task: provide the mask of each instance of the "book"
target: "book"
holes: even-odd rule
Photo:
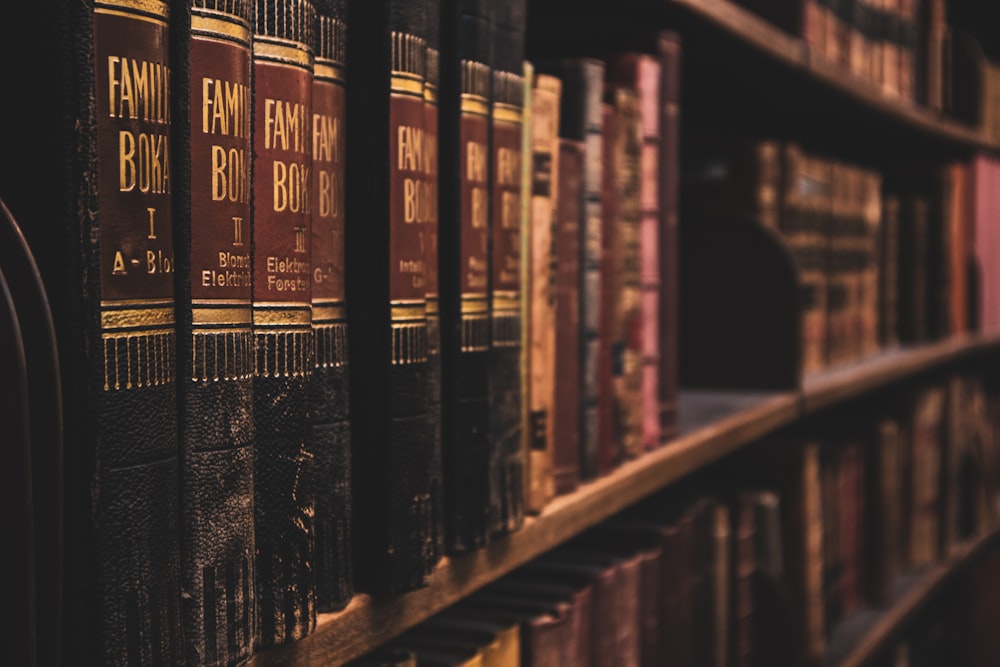
[[[422,4],[381,3],[353,2],[348,7],[346,114],[353,127],[347,136],[345,185],[346,199],[346,292],[349,346],[352,464],[352,548],[356,589],[367,592],[391,594],[422,587],[441,556],[437,547],[443,516],[436,516],[432,470],[437,456],[429,425],[426,293],[426,257],[421,243],[432,199],[427,177],[430,150],[425,129],[426,7]],[[441,127],[445,127],[444,52],[442,35]],[[443,272],[441,273],[441,314],[445,317]],[[442,355],[442,378],[453,377]],[[438,172],[443,173],[443,151]],[[442,335],[442,354],[447,347]]]
[[[490,186],[488,196],[492,210],[490,221],[490,316],[492,329],[490,347],[490,448],[498,458],[499,513],[490,521],[495,532],[503,533],[516,531],[524,521],[524,465],[521,435],[521,303],[523,288],[521,284],[521,192],[525,103],[523,70],[526,10],[525,0],[510,0],[494,6],[492,21],[492,88],[490,138]]]
[[[898,556],[901,537],[899,529],[903,519],[902,510],[901,450],[904,433],[898,420],[890,415],[877,420],[871,427],[865,465],[865,481],[870,511],[865,526],[865,537],[869,558],[864,579],[867,599],[874,605],[883,607],[890,604],[896,579],[903,569]]]
[[[908,564],[911,568],[918,568],[937,562],[939,555],[939,523],[941,519],[940,511],[942,507],[941,478],[943,445],[945,422],[945,392],[942,386],[935,384],[918,390],[913,400],[912,417],[911,509],[908,519],[910,523],[909,555]]]
[[[58,661],[68,656],[85,663],[174,662],[183,660],[181,625],[179,456],[177,410],[174,258],[171,162],[170,8],[166,2],[148,3],[141,12],[131,3],[110,1],[91,3],[48,3],[19,7],[1,29],[7,62],[18,62],[17,38],[30,32],[40,45],[37,62],[46,71],[44,85],[25,67],[4,67],[0,78],[10,90],[36,90],[32,104],[9,108],[4,120],[18,129],[3,162],[0,194],[34,252],[51,305],[58,345],[65,458],[50,462],[62,472],[64,544],[61,551],[65,577],[58,590],[63,606],[42,611],[53,625],[38,628],[47,645],[39,648],[38,661]],[[52,544],[47,529],[38,549]],[[133,85],[144,75],[146,86]]]
[[[754,498],[748,493],[741,493],[728,508],[732,533],[730,552],[731,648],[732,664],[748,667],[755,664],[754,625],[756,621],[754,603],[754,580],[758,565],[756,557],[757,537],[756,508]]]
[[[178,427],[181,458],[181,555],[185,657],[192,664],[226,664],[251,656],[256,632],[254,490],[254,346],[252,320],[251,190],[252,186],[251,105],[251,52],[253,5],[247,2],[234,3],[221,12],[204,2],[175,3],[172,18],[175,146],[173,174],[178,368],[186,370],[178,378]]]
[[[517,618],[520,624],[519,636],[522,649],[521,654],[523,667],[546,667],[560,665],[583,665],[577,657],[576,638],[572,621],[570,602],[537,600],[516,595],[483,593],[474,594],[463,600],[455,608],[463,613],[483,617]]]
[[[521,650],[520,637],[520,625],[513,617],[481,617],[451,612],[446,610],[417,626],[420,632],[439,633],[443,636],[457,636],[472,639],[486,640],[488,647],[484,654],[484,664],[500,667],[510,667],[520,665]]]
[[[312,167],[312,145],[309,129],[312,106],[315,10],[310,0],[269,0],[257,10],[252,50],[254,174],[252,201],[252,291],[255,368],[253,383],[255,562],[257,604],[259,611],[258,647],[268,647],[299,639],[310,633],[316,622],[314,564],[315,534],[316,471],[309,408],[309,389],[313,363],[310,247],[312,210],[309,177]]]
[[[497,465],[489,435],[489,350],[490,346],[489,291],[489,148],[491,79],[488,5],[482,0],[447,0],[441,3],[441,28],[439,124],[443,131],[439,135],[439,277],[441,332],[442,409],[441,413],[446,547],[451,553],[479,549],[488,542],[491,504],[499,507],[499,498],[490,499],[498,490],[497,479],[491,480],[489,471]]]
[[[621,294],[619,283],[623,275],[621,271],[615,272],[622,254],[619,248],[620,232],[626,225],[618,225],[618,174],[614,167],[618,126],[623,121],[606,91],[602,104],[602,204],[601,305],[598,333],[598,451],[598,474],[604,475],[616,468],[621,459],[622,440],[616,403],[617,393],[620,389],[623,368],[621,363],[615,364],[624,348],[620,339],[613,339],[618,311],[616,297]]]
[[[538,513],[555,493],[552,472],[555,431],[555,358],[556,351],[555,236],[559,177],[559,110],[561,91],[561,80],[553,76],[535,72],[532,77],[531,132],[531,215],[523,232],[527,244],[525,294],[528,305],[528,316],[525,320],[528,388],[525,400],[529,414],[528,438],[529,442],[526,504],[528,511]]]
[[[556,322],[555,383],[553,458],[552,472],[556,494],[564,494],[576,489],[580,481],[580,335],[580,247],[581,213],[583,209],[583,179],[584,145],[582,141],[560,137],[559,144],[556,226],[554,232],[556,266],[554,283]]]
[[[579,233],[580,270],[579,303],[579,376],[580,380],[579,475],[584,482],[597,476],[597,442],[598,436],[597,405],[598,335],[600,296],[601,214],[601,102],[604,86],[605,62],[594,58],[567,58],[535,61],[538,71],[561,77],[563,86],[560,115],[560,136],[582,143],[583,147]]]
[[[900,344],[899,331],[899,288],[900,216],[900,200],[898,195],[886,191],[883,201],[881,220],[881,228],[878,239],[878,260],[880,268],[878,294],[878,316],[879,344],[884,349],[890,349]]]
[[[312,93],[312,224],[311,231],[313,367],[309,390],[311,429],[311,449],[316,458],[315,560],[316,604],[318,613],[344,608],[353,594],[351,552],[351,459],[348,350],[344,271],[345,243],[344,190],[345,168],[346,112],[344,83],[346,76],[346,0],[316,0],[315,53]]]

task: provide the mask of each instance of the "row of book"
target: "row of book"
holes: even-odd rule
[[[35,457],[60,470],[31,492],[61,499],[35,522],[62,526],[54,598],[65,614],[39,604],[38,650],[48,659],[61,652],[95,662],[229,664],[312,632],[317,613],[342,609],[357,591],[392,595],[424,586],[443,556],[477,550],[518,528],[549,501],[668,441],[677,431],[676,237],[679,37],[657,33],[647,53],[526,60],[524,2],[359,2],[294,0],[101,1],[21,8],[13,25],[38,31],[51,81],[35,104],[10,109],[13,124],[40,140],[4,159],[0,193],[36,260],[56,326],[65,440],[61,458]],[[26,89],[25,71],[3,67],[3,88]],[[45,170],[50,194],[34,196],[35,175]],[[25,309],[38,295],[15,296]]]
[[[833,64],[880,89],[886,97],[920,103],[932,109],[942,110],[948,79],[946,55],[950,38],[946,0],[793,0],[789,2],[775,2],[763,0],[738,0],[741,4],[788,31],[803,38],[811,55]]]
[[[636,505],[492,583],[358,660],[354,665],[566,665],[637,666],[673,665],[778,667],[822,663],[836,649],[831,640],[856,617],[889,607],[904,583],[997,528],[997,396],[973,373],[962,373],[918,387],[908,387],[860,416],[813,425],[813,431],[751,454],[733,469],[712,471]]]

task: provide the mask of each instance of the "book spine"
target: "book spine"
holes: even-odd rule
[[[492,210],[490,222],[490,312],[491,330],[489,386],[490,447],[498,462],[499,506],[499,514],[490,522],[497,533],[516,531],[523,523],[524,460],[521,445],[521,298],[521,195],[523,123],[525,110],[523,69],[526,9],[524,0],[512,0],[495,6],[493,19],[492,98],[490,139],[490,190],[488,196]]]
[[[258,0],[253,44],[254,162],[252,247],[253,284],[252,311],[256,361],[253,384],[254,438],[254,493],[257,595],[260,618],[258,645],[272,647],[310,634],[315,624],[314,539],[316,452],[307,449],[312,444],[308,407],[308,393],[313,364],[310,249],[312,208],[310,175],[312,166],[310,126],[313,77],[312,39],[316,10],[309,0]]]
[[[74,99],[67,128],[75,154],[60,158],[75,171],[70,193],[75,210],[74,229],[64,237],[74,239],[74,257],[60,257],[60,266],[72,266],[73,327],[83,333],[66,376],[73,405],[65,432],[73,435],[70,457],[67,504],[74,548],[83,547],[79,562],[70,563],[74,599],[68,599],[67,635],[75,658],[92,663],[167,662],[183,660],[180,612],[180,541],[173,218],[170,143],[172,121],[169,36],[172,17],[167,2],[153,2],[142,13],[131,3],[109,0],[68,8],[75,49],[67,63]]]
[[[491,497],[488,383],[488,355],[490,344],[490,325],[488,305],[489,141],[490,109],[489,22],[485,3],[473,1],[463,2],[452,0],[443,4],[442,26],[440,127],[449,129],[440,135],[440,225],[439,244],[442,382],[442,443],[444,467],[446,548],[455,552],[481,548],[488,540]]]
[[[620,341],[615,338],[615,318],[617,311],[617,297],[620,293],[621,272],[617,270],[620,251],[617,237],[620,227],[617,223],[617,173],[614,167],[616,153],[617,127],[620,121],[614,104],[606,96],[602,106],[603,123],[602,128],[603,143],[602,152],[602,214],[604,218],[602,226],[601,287],[601,311],[598,336],[599,356],[598,435],[598,471],[601,476],[613,470],[620,461],[620,438],[615,390],[620,382],[620,364],[616,365],[616,353],[621,353]]]
[[[753,497],[745,495],[736,500],[732,522],[734,529],[732,551],[733,557],[732,574],[732,649],[733,653],[732,662],[737,667],[751,667],[754,663],[754,605],[753,588],[756,569],[755,546],[757,527],[755,521]]]
[[[349,417],[348,348],[344,272],[345,240],[344,200],[346,116],[345,93],[346,6],[344,0],[316,0],[317,20],[314,32],[315,52],[311,122],[312,186],[312,226],[311,231],[313,366],[309,390],[311,429],[308,450],[316,455],[315,556],[316,598],[317,612],[327,612],[345,607],[352,594],[350,544],[351,496],[350,492],[351,450]]]
[[[442,378],[439,276],[439,115],[441,1],[437,0],[424,0],[426,12],[426,32],[427,44],[424,89],[424,128],[426,160],[424,170],[426,189],[423,246],[426,265],[426,287],[428,404],[428,430],[430,439],[431,459],[429,465],[432,526],[435,561],[443,555],[445,541],[444,534],[443,467],[441,411],[441,386]]]
[[[918,14],[917,5],[918,0],[899,0],[899,30],[898,37],[899,59],[899,94],[905,102],[912,102],[916,100],[917,60],[917,49],[918,35],[917,18]]]
[[[732,556],[733,529],[728,507],[721,503],[714,506],[712,527],[713,543],[713,562],[711,571],[712,583],[711,589],[713,593],[711,604],[714,614],[712,621],[715,651],[713,664],[717,667],[730,667],[735,657],[732,647],[733,643],[732,634],[735,630],[730,619],[733,618],[731,584],[731,572],[734,568]]]
[[[255,640],[253,472],[253,340],[251,328],[251,43],[253,7],[248,1],[234,4],[229,11],[218,12],[197,0],[175,3],[173,56],[175,87],[175,139],[180,148],[174,159],[176,271],[178,328],[178,420],[183,464],[181,478],[182,571],[185,654],[189,664],[210,665],[225,664],[249,658]]]
[[[426,255],[422,242],[431,205],[426,178],[429,154],[425,130],[426,4],[397,2],[376,3],[350,2],[347,53],[346,115],[352,126],[348,135],[345,180],[347,229],[346,280],[349,346],[352,461],[352,504],[356,508],[352,528],[354,585],[365,592],[391,594],[423,587],[437,562],[434,488],[430,474],[436,456],[428,425],[427,370]]]
[[[895,347],[899,342],[899,299],[898,282],[899,276],[900,200],[897,194],[887,192],[883,201],[879,239],[879,343],[884,348]]]
[[[659,194],[659,274],[660,283],[658,313],[659,378],[657,384],[659,399],[660,437],[665,442],[679,434],[679,262],[680,243],[679,232],[680,195],[681,90],[682,40],[678,32],[664,31],[659,38],[660,84],[660,137],[658,162]]]
[[[882,23],[882,82],[883,93],[890,98],[899,98],[901,89],[900,74],[901,50],[899,45],[900,27],[900,3],[904,0],[883,0]]]
[[[556,227],[555,231],[556,267],[554,286],[556,323],[555,378],[553,473],[556,494],[568,493],[578,487],[580,479],[579,433],[580,429],[580,357],[579,353],[580,309],[579,300],[580,278],[580,225],[582,208],[584,147],[583,141],[561,137],[559,143]]]
[[[822,0],[802,0],[802,36],[809,50],[810,54],[822,56],[825,52],[826,30],[826,14]]]
[[[525,323],[527,331],[528,376],[529,448],[528,463],[527,510],[538,513],[555,493],[552,472],[555,435],[555,362],[556,348],[555,243],[556,209],[559,168],[559,108],[561,92],[560,78],[536,72],[532,89],[531,122],[531,218],[524,233],[528,240],[527,272],[530,276],[525,284],[530,313]]]

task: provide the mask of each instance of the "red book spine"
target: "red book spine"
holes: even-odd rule
[[[580,460],[579,447],[580,425],[580,358],[579,341],[580,207],[582,202],[584,145],[581,141],[560,138],[556,235],[556,336],[559,343],[556,347],[555,436],[553,455],[553,471],[556,494],[563,494],[574,490],[579,482]]]

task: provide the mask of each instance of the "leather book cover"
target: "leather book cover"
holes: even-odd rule
[[[581,480],[593,479],[597,474],[597,453],[598,427],[597,414],[598,338],[600,297],[601,215],[602,116],[601,107],[605,74],[605,62],[592,58],[569,58],[560,60],[542,60],[535,63],[539,71],[561,77],[563,86],[560,115],[560,137],[583,143],[579,229],[579,284],[577,297],[579,302],[579,396],[580,404],[578,441],[579,473]],[[565,338],[557,336],[561,346]]]
[[[186,370],[178,379],[178,428],[181,457],[181,554],[185,656],[191,665],[222,665],[246,659],[252,654],[256,633],[254,565],[255,558],[254,483],[253,338],[251,328],[251,38],[254,5],[248,0],[230,5],[225,12],[198,0],[173,4],[172,70],[175,92],[173,181],[177,312],[177,367]]]
[[[316,453],[308,448],[312,445],[308,395],[313,363],[311,316],[311,230],[312,208],[309,178],[312,165],[311,137],[307,129],[312,110],[314,7],[308,0],[268,0],[256,13],[253,53],[254,147],[253,173],[261,176],[253,181],[252,274],[252,306],[255,364],[253,384],[254,450],[255,574],[259,614],[258,647],[266,647],[296,640],[310,633],[315,626],[314,533]]]
[[[900,198],[900,219],[898,277],[898,335],[901,343],[920,343],[929,341],[928,320],[929,287],[928,282],[930,203],[928,196],[914,192],[903,192]]]
[[[945,53],[948,36],[947,5],[946,0],[924,0],[920,3],[918,20],[919,56],[917,64],[918,72],[918,101],[931,110],[944,111],[945,73]]]
[[[890,603],[895,581],[902,568],[898,559],[900,536],[900,525],[902,521],[901,454],[903,432],[898,421],[892,417],[883,417],[872,426],[865,473],[868,516],[865,529],[866,549],[869,555],[866,563],[865,582],[866,596],[875,606],[885,606]]]
[[[598,474],[604,475],[614,470],[622,459],[620,451],[621,440],[616,407],[616,390],[620,380],[621,364],[615,364],[615,353],[622,351],[622,341],[612,339],[616,309],[616,298],[620,295],[618,283],[621,278],[620,273],[616,274],[616,238],[621,227],[616,219],[617,213],[617,203],[616,173],[613,163],[615,152],[616,127],[620,120],[612,103],[608,100],[606,91],[602,107],[602,214],[604,218],[602,225],[601,284],[601,309],[598,334]]]
[[[955,161],[948,166],[952,186],[950,199],[947,203],[949,210],[949,247],[948,270],[949,278],[948,319],[950,330],[957,335],[969,333],[971,315],[969,306],[970,282],[967,267],[972,251],[969,242],[969,232],[971,228],[972,195],[971,168],[967,162]]]
[[[840,547],[840,520],[844,509],[840,505],[839,481],[840,475],[840,452],[839,443],[827,442],[823,446],[820,456],[820,480],[822,516],[823,584],[824,620],[827,634],[841,621],[843,601],[841,572],[843,567],[842,555]]]
[[[825,52],[826,32],[826,13],[823,0],[802,0],[802,17],[801,34],[810,54],[822,57]]]
[[[840,161],[830,160],[831,217],[827,230],[825,244],[825,255],[827,292],[826,301],[826,363],[831,366],[841,365],[849,360],[849,330],[853,291],[850,284],[850,268],[847,261],[850,247],[851,181],[850,167]]]
[[[879,244],[882,233],[883,218],[882,173],[872,169],[864,169],[862,173],[862,227],[863,231],[862,252],[859,263],[861,274],[861,301],[859,319],[859,353],[864,358],[871,357],[880,350],[879,323],[880,274],[883,269],[880,263]]]
[[[639,421],[638,442],[625,447],[625,456],[631,458],[660,446],[660,403],[661,349],[664,340],[660,335],[661,272],[660,250],[665,244],[660,237],[670,223],[660,210],[662,194],[661,162],[664,156],[662,142],[663,105],[673,105],[675,114],[677,100],[665,101],[668,93],[660,88],[665,85],[661,58],[646,53],[626,53],[613,58],[608,65],[609,80],[621,91],[616,99],[626,126],[621,128],[623,153],[619,170],[621,200],[619,217],[624,224],[637,231],[636,239],[629,245],[638,251],[638,285],[639,289],[638,330],[626,336],[626,351],[633,340],[638,342],[639,388],[637,398],[631,400],[637,404]],[[627,255],[625,261],[627,275],[634,259]],[[624,363],[627,384],[630,377],[628,359]]]
[[[672,31],[661,31],[658,38],[658,56],[660,64],[660,134],[658,164],[659,225],[658,274],[660,283],[657,332],[659,377],[656,383],[659,399],[659,431],[662,441],[666,442],[678,435],[680,427],[679,406],[680,379],[679,344],[679,255],[680,251],[679,228],[680,203],[681,103],[682,40],[679,33]]]
[[[864,605],[862,582],[864,575],[863,550],[863,523],[867,507],[862,481],[863,475],[862,446],[859,441],[852,439],[842,445],[840,473],[838,483],[840,515],[838,541],[841,561],[840,578],[840,587],[842,599],[842,612],[845,617],[858,610]]]
[[[498,486],[499,505],[492,506],[492,529],[499,533],[514,532],[522,525],[524,517],[524,466],[521,426],[522,411],[521,372],[521,213],[522,149],[525,111],[523,71],[526,11],[525,0],[509,0],[493,6],[492,28],[492,99],[491,104],[489,190],[487,198],[492,208],[489,242],[489,282],[491,335],[489,357],[489,436],[491,452],[496,462],[494,481]]]
[[[879,342],[883,349],[890,349],[899,345],[899,293],[900,209],[900,199],[897,193],[886,192],[883,199],[881,226],[878,251],[879,272],[878,313]]]
[[[776,581],[783,581],[785,576],[783,549],[783,527],[781,519],[781,498],[777,492],[770,490],[758,490],[747,493],[747,501],[751,504],[755,529],[754,534],[754,558],[757,570],[762,572]]]
[[[707,524],[711,531],[711,567],[707,569],[710,584],[707,588],[711,593],[709,600],[711,615],[710,635],[712,639],[714,648],[712,664],[718,667],[724,667],[732,664],[736,656],[734,649],[735,628],[733,622],[735,609],[734,604],[732,573],[735,568],[733,557],[734,528],[729,509],[723,502],[709,504],[712,512],[706,516],[711,519]]]
[[[755,664],[754,627],[754,593],[753,582],[758,565],[756,558],[757,527],[754,499],[750,494],[740,494],[733,503],[730,509],[730,522],[732,533],[730,554],[732,561],[730,578],[731,620],[731,640],[732,664],[736,667],[751,667]]]
[[[65,523],[63,607],[42,612],[54,625],[35,628],[53,642],[36,653],[38,661],[52,660],[58,653],[85,664],[182,662],[179,463],[177,419],[175,281],[171,163],[172,88],[170,82],[172,14],[167,2],[145,3],[141,12],[134,3],[106,0],[84,3],[24,3],[14,6],[0,28],[5,63],[0,79],[7,91],[31,91],[29,104],[8,104],[4,119],[22,140],[8,144],[0,170],[0,194],[34,252],[50,301],[57,338],[65,442],[62,461]],[[24,39],[29,33],[34,44],[30,66],[25,59]],[[50,545],[47,529],[35,536]],[[50,599],[46,587],[36,587],[36,593]],[[22,356],[10,347],[4,355]],[[17,435],[11,423],[11,448]]]
[[[424,127],[427,151],[423,172],[428,195],[426,213],[423,217],[423,243],[426,277],[426,293],[428,406],[427,425],[430,441],[429,484],[432,504],[433,560],[438,560],[445,552],[444,518],[444,491],[441,413],[442,375],[439,288],[439,115],[441,0],[424,0],[426,19],[426,55],[424,88]]]
[[[426,257],[420,240],[434,198],[427,185],[428,157],[424,99],[426,6],[422,3],[372,3],[361,0],[348,5],[347,61],[351,70],[346,83],[347,119],[354,119],[347,141],[345,185],[346,199],[346,297],[348,317],[352,459],[352,556],[356,588],[369,593],[396,593],[422,587],[439,559],[437,546],[441,517],[436,516],[432,470],[437,455],[428,424],[427,372]],[[441,109],[445,98],[442,72]]]
[[[822,0],[825,7],[825,21],[826,33],[824,43],[825,49],[824,54],[827,61],[849,70],[849,39],[850,35],[849,14],[850,0]]]
[[[561,80],[553,76],[535,72],[532,83],[531,121],[530,125],[531,161],[530,219],[525,221],[524,233],[527,250],[525,261],[528,276],[524,289],[528,304],[528,315],[524,323],[526,329],[527,377],[528,441],[526,507],[529,512],[539,513],[555,493],[552,468],[555,436],[555,374],[556,336],[555,249],[556,209],[559,174],[559,110],[561,91]]]
[[[903,0],[883,0],[882,29],[882,93],[890,98],[899,98],[901,94],[901,69],[902,57],[900,41],[901,31],[901,8]]]
[[[905,102],[916,102],[918,50],[917,0],[899,0],[899,66],[900,70],[899,81],[900,95]]]
[[[520,624],[521,667],[559,667],[580,665],[575,659],[577,652],[571,619],[571,603],[564,601],[535,600],[519,596],[500,593],[496,594],[484,591],[474,594],[458,603],[454,609],[466,615],[487,618],[517,618]]]
[[[556,266],[554,284],[556,321],[555,380],[553,462],[552,471],[556,494],[565,494],[576,489],[580,481],[580,300],[580,247],[581,219],[583,208],[583,179],[584,145],[582,141],[560,137],[556,218],[554,237]]]
[[[311,450],[316,458],[315,559],[316,603],[318,613],[343,609],[353,594],[350,546],[351,542],[351,461],[348,348],[345,291],[345,229],[344,200],[346,117],[345,95],[346,61],[346,0],[315,0],[317,20],[314,32],[315,54],[312,105],[312,228],[311,232],[313,367],[310,385]]]
[[[909,566],[916,568],[936,562],[939,556],[939,541],[938,537],[941,503],[940,485],[945,418],[945,395],[943,387],[936,383],[916,391],[913,407],[911,486],[912,502],[912,512],[907,516],[911,526],[910,553]]]
[[[441,6],[441,26],[439,129],[439,171],[438,210],[440,230],[438,238],[441,335],[441,410],[444,495],[445,551],[460,552],[483,548],[489,539],[491,497],[496,496],[494,504],[499,507],[498,484],[490,479],[491,463],[496,471],[489,434],[489,354],[491,335],[489,311],[489,223],[491,215],[489,196],[491,163],[489,151],[491,75],[489,7],[484,0],[443,0]]]

